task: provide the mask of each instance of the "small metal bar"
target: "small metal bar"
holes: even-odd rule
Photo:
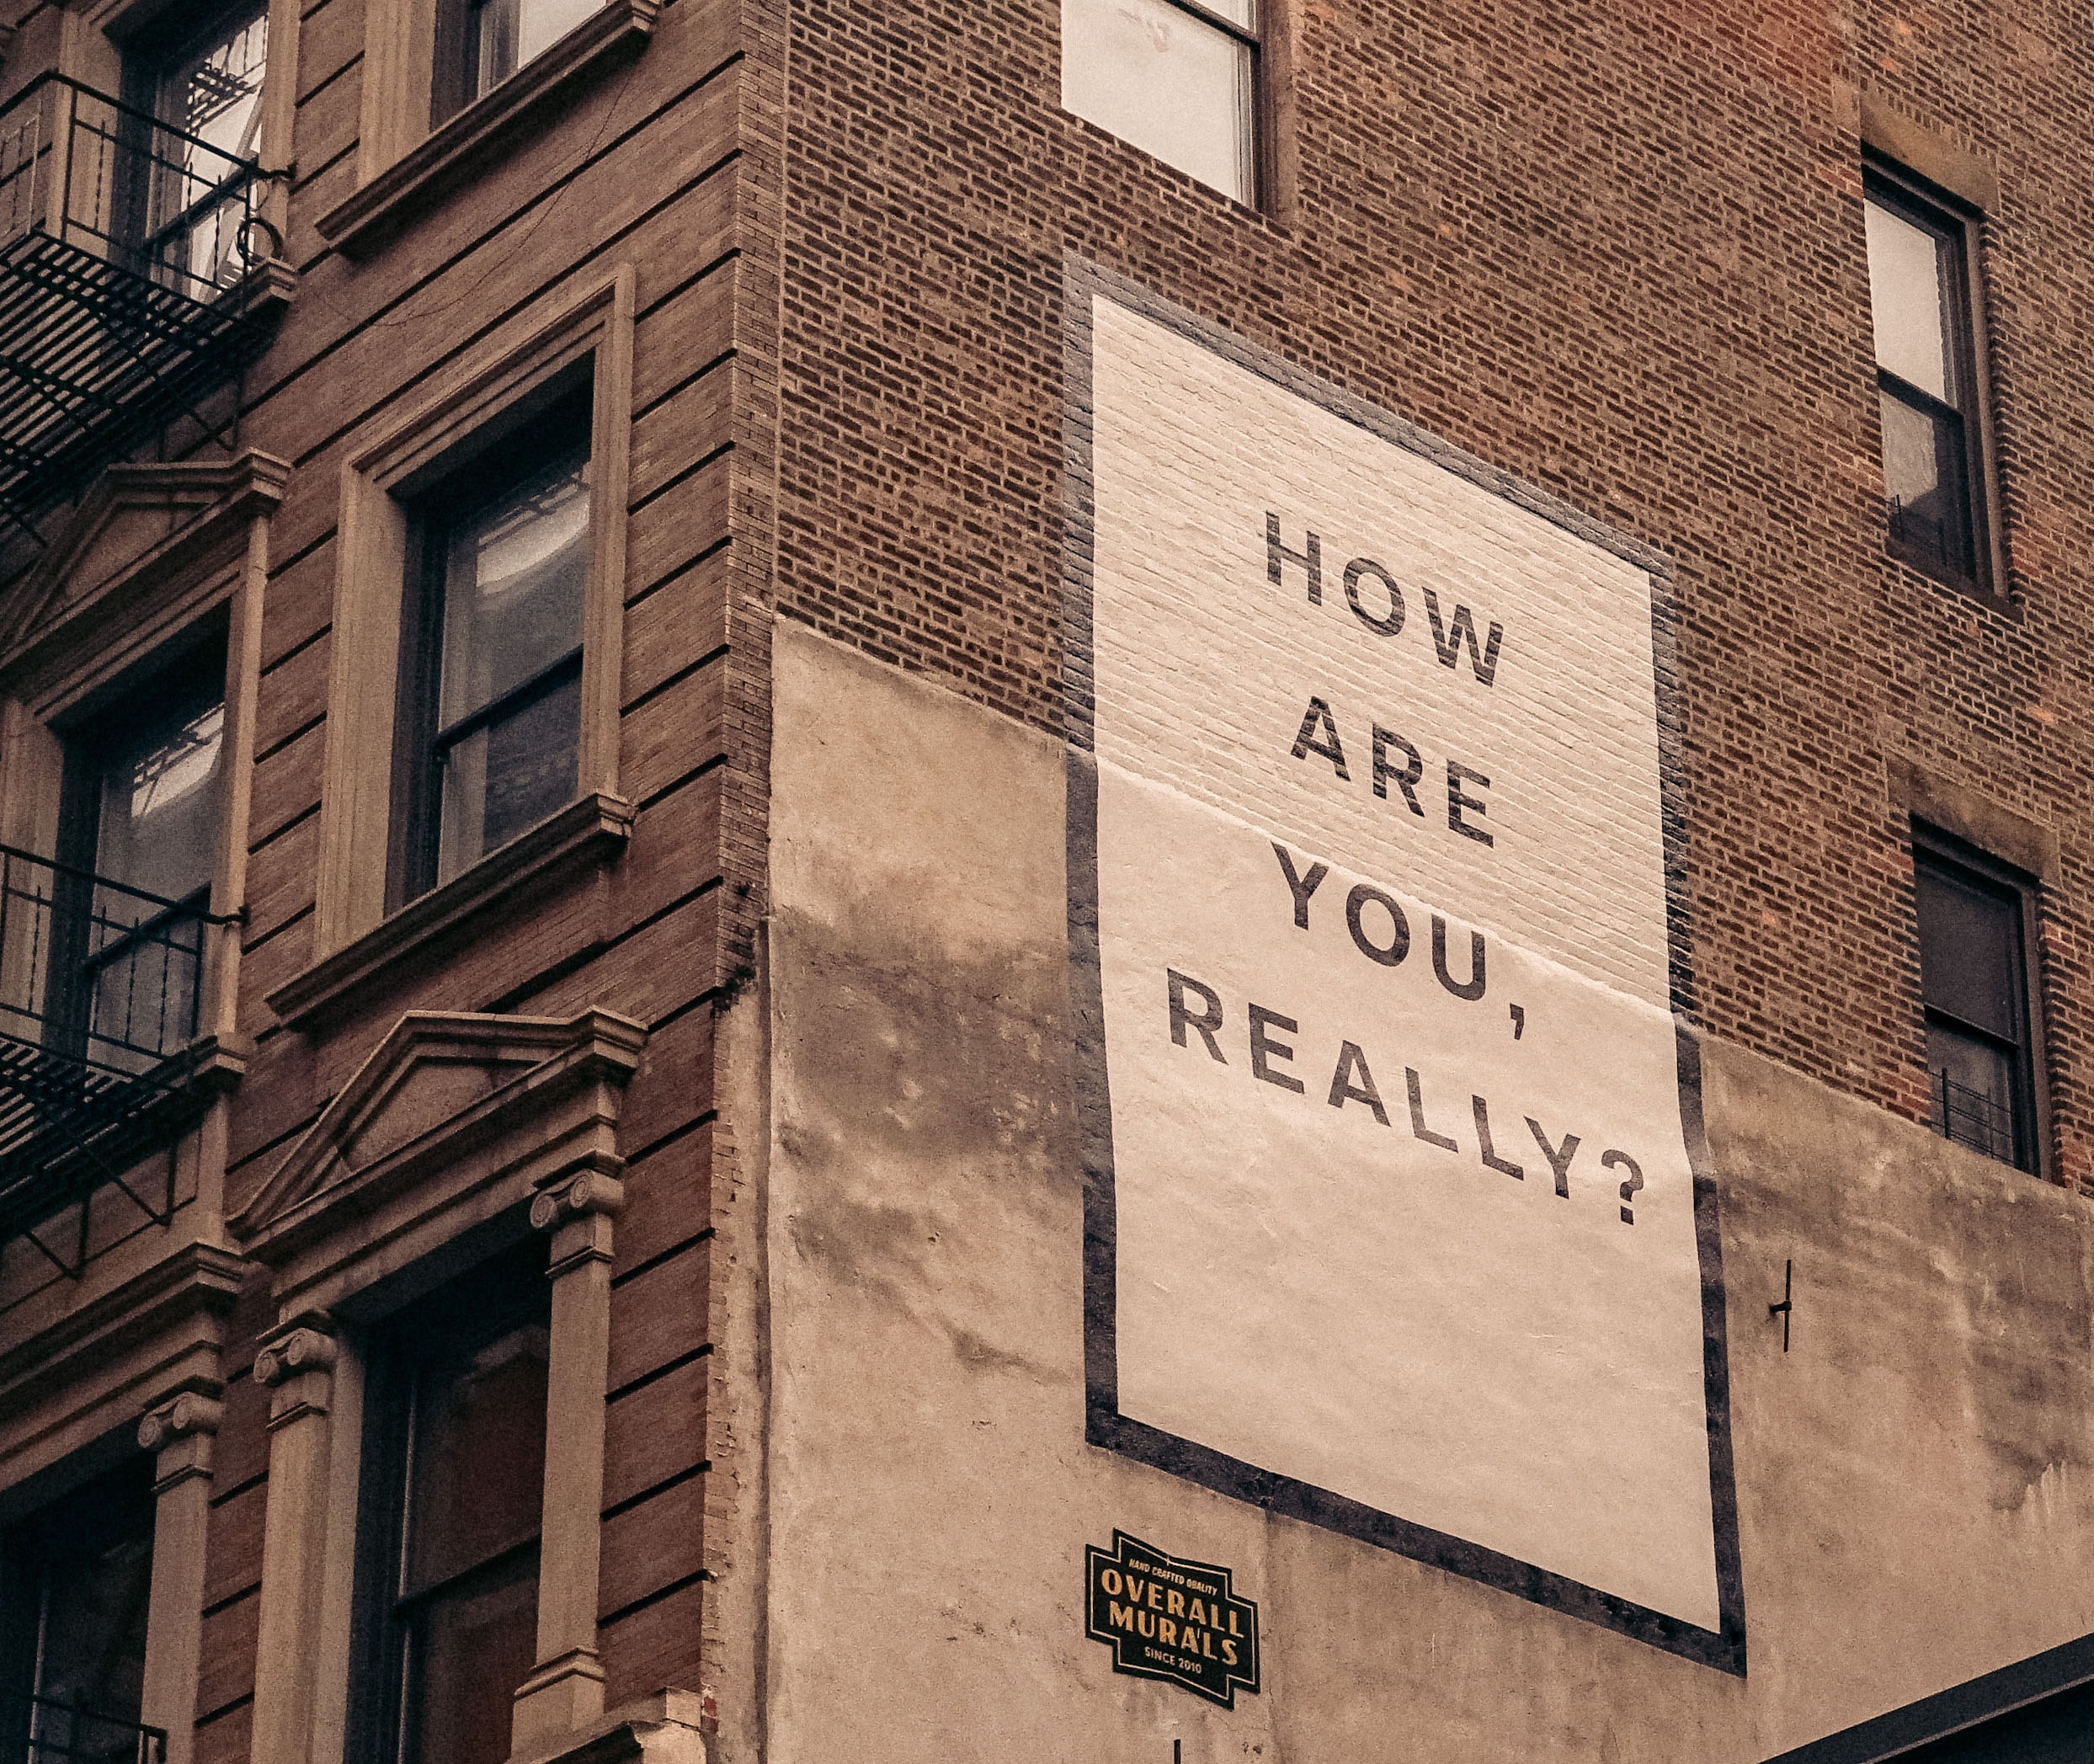
[[[0,515],[42,544],[35,520],[142,434],[186,415],[209,444],[227,445],[228,426],[204,416],[205,387],[240,373],[259,333],[235,296],[255,258],[248,226],[256,213],[258,164],[55,72],[41,77],[0,109],[0,370],[17,384],[0,391]]]
[[[40,1252],[68,1274],[81,1265],[35,1228],[79,1203],[83,1233],[90,1228],[94,1192],[115,1187],[152,1222],[171,1223],[177,1172],[169,1162],[164,1200],[132,1179],[133,1165],[167,1130],[167,1106],[178,1100],[190,1069],[184,1057],[200,1018],[205,928],[238,916],[210,914],[204,895],[180,903],[11,847],[0,846],[0,1235],[31,1234]],[[83,938],[93,947],[83,957],[76,946]]]

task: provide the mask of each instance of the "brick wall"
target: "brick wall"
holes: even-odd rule
[[[1043,727],[1058,728],[1062,253],[1100,262],[1528,479],[1672,556],[1682,610],[1694,961],[1700,1014],[1713,1030],[1908,1116],[1927,1111],[1903,816],[1885,793],[1885,754],[1902,750],[2061,834],[2062,877],[2044,902],[2049,1021],[2063,1170],[2091,1179],[2081,891],[2094,733],[2075,681],[2088,598],[2073,568],[2094,441],[2070,420],[2090,223],[2070,168],[2083,152],[2089,53],[2077,13],[2041,6],[2007,29],[1977,7],[1828,8],[1400,8],[1352,0],[1292,6],[1297,179],[1287,224],[1245,211],[1058,109],[1058,8],[1048,0],[795,11],[785,284],[778,600],[789,613]],[[2014,614],[1989,610],[1885,557],[1862,217],[1857,83],[1958,145],[1997,160],[2003,193],[1985,248]]]

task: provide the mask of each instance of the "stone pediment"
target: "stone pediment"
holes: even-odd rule
[[[271,456],[249,452],[232,461],[118,464],[108,468],[96,479],[51,545],[0,605],[0,671],[13,674],[35,665],[38,652],[55,643],[63,645],[84,617],[105,629],[111,620],[127,619],[166,584],[245,550],[247,523],[255,514],[272,511],[282,498],[290,468]]]
[[[232,1232],[258,1260],[280,1265],[316,1240],[344,1229],[405,1228],[415,1218],[453,1202],[462,1187],[482,1189],[527,1165],[532,1182],[580,1162],[610,1159],[620,1095],[639,1063],[647,1031],[637,1021],[595,1008],[566,1020],[471,1013],[411,1012],[402,1017],[301,1137],[253,1200],[230,1223]]]

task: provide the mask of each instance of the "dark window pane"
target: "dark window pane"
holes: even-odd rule
[[[110,1724],[136,1723],[141,1713],[154,1515],[150,1460],[141,1458],[91,1482],[16,1528],[8,1537],[7,1585],[26,1607],[9,1626],[13,1644],[27,1648],[28,1660],[8,1673],[10,1682],[45,1699],[86,1712],[81,1719],[55,1710],[39,1710],[34,1729],[45,1746],[122,1743]]]
[[[2006,1049],[1940,1022],[1930,1022],[1926,1028],[1927,1055],[1938,1126],[1945,1137],[2005,1161],[2015,1160],[2011,1059]]]
[[[534,1324],[514,1330],[466,1356],[427,1365],[420,1378],[413,1431],[407,1591],[442,1581],[533,1538],[540,1527],[546,1397],[547,1335],[544,1326]]]
[[[483,855],[552,815],[573,799],[577,779],[580,693],[578,674],[450,747],[445,757],[440,880],[448,879]]]
[[[1974,568],[1962,420],[1905,401],[1887,387],[1879,393],[1884,459],[1891,537],[1900,545],[1920,554],[1926,562],[1969,576]]]
[[[1925,392],[1953,405],[1960,405],[1953,354],[1953,331],[1946,303],[1955,258],[1948,237],[1871,198],[1866,204],[1866,229],[1877,363]]]
[[[509,1754],[513,1696],[535,1665],[538,1574],[535,1553],[442,1596],[429,1599],[415,1619],[416,1679],[405,1764],[502,1764]]]
[[[602,3],[602,0],[478,0],[470,7],[466,47],[472,63],[466,93],[469,99],[484,95],[587,19]]]
[[[1923,860],[1915,870],[1923,994],[1927,1006],[2012,1044],[2022,1039],[2022,956],[2018,898],[2005,891],[1990,889]]]
[[[401,1313],[374,1342],[366,1413],[369,1484],[360,1520],[360,1657],[350,1756],[368,1764],[495,1764],[508,1757],[512,1699],[535,1663],[539,1533],[543,1498],[550,1295],[543,1241],[531,1240],[483,1264]]]
[[[499,699],[580,645],[588,554],[589,491],[586,462],[568,464],[538,476],[459,524],[452,534],[445,575],[442,675],[438,727],[445,728]]]

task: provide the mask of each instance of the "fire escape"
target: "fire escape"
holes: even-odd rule
[[[256,208],[257,166],[72,80],[53,73],[36,80],[0,109],[0,515],[35,536],[36,516],[76,495],[100,467],[185,413],[211,436],[215,433],[196,410],[208,392],[238,372],[261,338],[251,284],[274,240]]]
[[[69,1277],[81,1273],[88,1254],[98,1190],[163,1226],[171,1221],[176,1201],[173,1156],[148,1183],[136,1174],[140,1158],[192,1119],[199,1106],[190,1050],[198,1033],[213,928],[228,922],[208,913],[202,900],[172,901],[13,849],[0,845],[0,1242],[21,1236]],[[49,1224],[77,1205],[61,1234]]]
[[[79,494],[97,472],[189,416],[204,441],[221,439],[199,411],[244,367],[262,339],[262,288],[278,241],[257,210],[257,166],[67,77],[46,74],[0,108],[0,520],[43,545],[37,520]],[[217,925],[200,898],[170,901],[28,852],[0,846],[0,1242],[22,1238],[72,1278],[110,1228],[100,1209],[120,1206],[166,1225],[175,1212],[173,1138],[201,1109],[194,1044]]]

